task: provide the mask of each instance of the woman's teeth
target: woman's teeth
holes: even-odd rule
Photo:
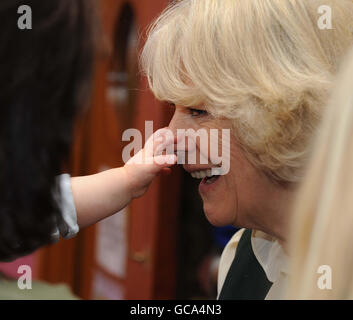
[[[207,169],[207,170],[196,171],[191,173],[191,175],[193,178],[200,179],[206,178],[206,177],[210,178],[214,175],[212,175],[212,171],[211,169]]]

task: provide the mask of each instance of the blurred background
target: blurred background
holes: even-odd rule
[[[213,228],[207,221],[202,210],[202,203],[198,193],[198,181],[193,179],[180,167],[176,167],[170,176],[157,178],[145,196],[132,202],[130,206],[108,219],[80,232],[74,239],[61,241],[14,262],[0,264],[0,298],[5,299],[155,299],[179,299],[216,298],[216,285],[218,261],[223,248],[235,231],[233,227]],[[145,121],[153,120],[154,130],[168,125],[173,113],[172,109],[155,100],[138,68],[138,54],[143,44],[143,36],[147,27],[168,4],[168,0],[95,0],[100,3],[103,30],[101,49],[96,64],[93,100],[77,121],[74,145],[68,171],[73,175],[87,175],[122,165],[122,151],[127,142],[122,142],[122,132],[129,128],[136,128],[144,133]],[[34,279],[33,289],[21,291],[17,288],[18,265],[31,265]]]

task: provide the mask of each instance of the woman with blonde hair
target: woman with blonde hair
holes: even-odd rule
[[[296,299],[353,299],[353,252],[352,248],[353,234],[353,136],[353,50],[348,61],[344,66],[345,71],[338,82],[337,87],[323,120],[322,126],[319,131],[312,159],[308,168],[308,173],[300,190],[293,220],[293,227],[290,246],[292,263],[291,268],[291,278],[288,297]]]
[[[286,256],[281,247],[286,243],[291,204],[309,154],[309,143],[317,126],[333,84],[333,80],[339,61],[353,43],[353,2],[349,0],[182,0],[173,2],[151,26],[142,54],[142,66],[154,95],[160,100],[167,101],[175,106],[175,113],[169,127],[175,131],[179,129],[203,129],[210,133],[212,129],[227,129],[231,130],[229,145],[230,171],[215,175],[209,170],[217,166],[202,144],[196,142],[196,154],[201,157],[206,155],[207,163],[185,164],[184,169],[197,179],[202,178],[199,189],[204,205],[204,212],[211,223],[218,226],[230,225],[246,228],[236,234],[228,244],[222,255],[219,272],[219,299],[260,299],[281,297],[284,291]],[[333,28],[328,30],[319,27],[320,9],[323,5],[331,7]]]

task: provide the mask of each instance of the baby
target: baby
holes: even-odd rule
[[[171,145],[176,143],[176,138],[166,135],[167,127],[159,130],[148,139],[144,148],[128,161],[123,167],[109,170],[104,172],[89,176],[70,178],[70,175],[63,175],[59,177],[60,193],[60,198],[58,198],[62,214],[62,221],[58,221],[58,229],[53,235],[54,240],[58,240],[61,235],[64,238],[70,238],[76,235],[80,228],[84,228],[93,224],[116,213],[129,204],[132,199],[142,196],[147,190],[153,179],[160,173],[170,171],[170,167],[177,162],[177,158],[175,154],[166,154],[166,150],[169,150]]]

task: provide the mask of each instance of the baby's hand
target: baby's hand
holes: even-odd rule
[[[154,178],[162,171],[176,164],[177,158],[175,154],[166,154],[166,149],[169,145],[169,148],[173,146],[175,142],[174,136],[168,135],[169,129],[166,127],[155,132],[147,141],[144,148],[141,150],[125,164],[124,168],[126,176],[130,189],[132,198],[136,198],[142,196],[147,190]]]

